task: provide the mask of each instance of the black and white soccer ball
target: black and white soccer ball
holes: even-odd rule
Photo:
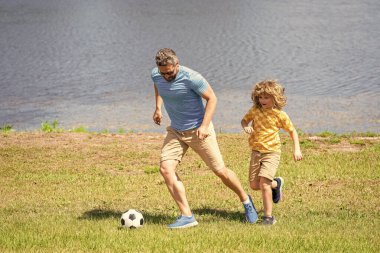
[[[122,214],[120,221],[121,222],[121,226],[127,228],[139,228],[143,226],[144,224],[144,218],[141,212],[134,209],[130,209],[128,210]]]

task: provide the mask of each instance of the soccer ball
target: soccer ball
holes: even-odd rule
[[[144,223],[144,219],[142,213],[134,209],[129,209],[129,210],[123,213],[120,220],[121,224],[122,227],[129,228],[137,228],[142,227]]]

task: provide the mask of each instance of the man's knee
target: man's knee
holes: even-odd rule
[[[161,175],[165,177],[166,174],[167,176],[168,172],[168,171],[167,167],[161,165],[160,167],[160,171],[159,169]]]
[[[223,169],[215,170],[213,171],[215,175],[216,175],[223,180],[226,179],[230,178],[229,177],[229,170],[225,167],[221,168]]]
[[[175,169],[178,163],[177,161],[167,160],[169,161],[165,161],[161,162],[160,167],[160,174],[164,177],[166,177],[174,173],[175,173]]]

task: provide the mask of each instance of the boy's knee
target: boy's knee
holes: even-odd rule
[[[250,187],[251,189],[256,191],[259,190],[260,190],[260,186],[258,182],[254,181],[251,181],[250,183]]]
[[[271,180],[267,179],[268,178],[261,177],[260,181],[260,185],[259,186],[261,190],[272,190],[272,185],[271,187],[272,183]]]

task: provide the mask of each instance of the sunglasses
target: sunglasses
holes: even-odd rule
[[[158,72],[163,76],[172,76],[175,72],[175,68],[173,71],[165,72]]]

